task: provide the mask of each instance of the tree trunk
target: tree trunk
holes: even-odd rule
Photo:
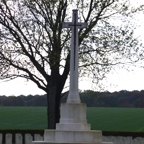
[[[48,122],[48,129],[55,129],[56,127],[56,123],[59,123],[60,115],[60,107],[61,93],[64,87],[67,77],[69,73],[69,61],[70,55],[68,55],[67,59],[68,59],[65,66],[65,69],[62,75],[59,74],[59,63],[55,66],[51,67],[51,74],[50,78],[48,82],[47,89],[47,98],[48,106],[47,110]]]
[[[47,97],[48,105],[47,109],[48,123],[48,129],[55,129],[56,127],[56,123],[59,123],[60,115],[60,108],[59,110],[60,104],[60,100],[61,92],[57,89],[57,85],[49,87],[48,88]]]

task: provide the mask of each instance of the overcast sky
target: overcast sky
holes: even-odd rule
[[[134,70],[129,72],[127,70],[123,69],[122,70],[118,69],[113,73],[110,73],[105,81],[103,81],[105,88],[104,90],[106,91],[106,90],[111,92],[123,90],[133,91],[134,90],[144,90],[144,68],[139,68],[137,67],[132,69]],[[32,95],[39,94],[45,94],[45,92],[44,92],[38,88],[35,84],[31,82],[27,82],[26,80],[22,79],[17,79],[12,81],[6,82],[0,82],[0,95],[4,95],[8,96],[13,95],[17,96],[23,94],[23,95],[27,95],[32,94]],[[136,15],[135,21],[137,21],[140,26],[135,30],[135,35],[138,36],[139,36],[139,38],[143,43],[144,45],[144,13],[142,13],[137,16]],[[84,90],[91,89],[96,90],[91,83],[91,81],[87,79],[84,78],[84,79],[80,81],[79,85],[79,89]],[[144,1],[142,0],[138,0],[141,1],[144,5]]]

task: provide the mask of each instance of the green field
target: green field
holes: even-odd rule
[[[142,108],[87,108],[87,117],[88,123],[90,123],[92,127],[92,129],[100,130],[113,131],[127,131],[144,132],[144,109]],[[46,112],[47,108],[45,107],[0,107],[0,129],[46,129],[47,127],[47,119]]]

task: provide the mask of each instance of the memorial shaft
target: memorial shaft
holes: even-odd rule
[[[70,64],[70,90],[68,96],[67,103],[80,103],[80,99],[78,89],[78,44],[79,46],[78,41],[79,38],[78,33],[78,28],[86,28],[87,24],[85,23],[79,23],[78,20],[78,12],[77,10],[73,10],[73,13],[72,22],[67,22],[63,23],[63,27],[66,28],[71,28],[72,32],[71,43],[71,47]]]

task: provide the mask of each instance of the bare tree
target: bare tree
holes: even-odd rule
[[[128,20],[128,16],[132,15],[131,8],[129,5],[129,1],[117,0],[51,0],[2,0],[0,3],[0,80],[9,80],[21,77],[32,81],[41,89],[47,93],[48,113],[48,128],[55,128],[55,124],[59,122],[60,115],[59,111],[61,95],[63,89],[69,73],[70,53],[70,38],[71,36],[70,29],[62,29],[62,23],[68,21],[71,16],[71,7],[79,9],[79,21],[87,22],[89,26],[85,29],[79,30],[79,69],[80,75],[86,75],[93,74],[93,78],[96,80],[100,80],[109,72],[113,65],[137,61],[140,53],[137,52],[138,42],[133,37],[133,30],[128,24],[127,27],[118,25],[116,26],[111,23],[117,18],[120,22],[122,17],[125,17],[125,20]]]

